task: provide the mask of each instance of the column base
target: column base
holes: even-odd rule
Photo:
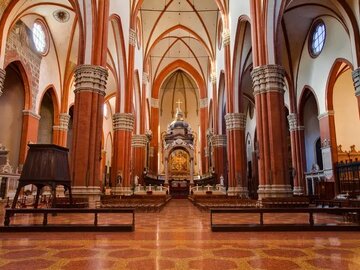
[[[129,196],[133,195],[134,193],[134,191],[130,188],[132,187],[115,187],[111,189],[111,193],[114,195]]]
[[[304,195],[304,191],[303,187],[299,186],[294,186],[293,193],[293,195]]]
[[[293,194],[292,190],[290,185],[259,185],[258,192],[258,199],[261,200],[262,198],[271,197],[275,198],[276,197],[291,197]]]
[[[89,206],[89,208],[95,208],[96,204],[96,203],[100,201],[101,192],[100,187],[94,186],[87,186],[89,187],[83,186],[75,186],[71,187],[72,192],[72,196],[78,198],[88,198]]]
[[[248,188],[246,187],[229,187],[227,191],[227,195],[230,196],[238,196],[244,198],[248,198],[248,193],[249,195]]]

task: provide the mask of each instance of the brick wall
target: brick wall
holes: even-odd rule
[[[31,97],[31,110],[34,111],[36,106],[36,100],[38,96],[39,86],[39,78],[40,68],[42,57],[35,52],[34,45],[32,39],[32,33],[30,29],[22,22],[18,21],[10,32],[7,39],[5,57],[5,67],[9,64],[14,61],[20,61],[26,72],[29,82]]]

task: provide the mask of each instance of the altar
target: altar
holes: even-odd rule
[[[187,179],[190,182],[186,184],[187,190],[189,190],[189,185],[194,183],[194,136],[190,126],[185,120],[184,122],[183,113],[178,105],[175,118],[168,126],[166,134],[164,138],[164,154],[165,180],[165,184],[170,184],[168,180],[179,181],[180,182],[176,184],[179,189],[185,185],[184,181],[181,185],[181,180]]]

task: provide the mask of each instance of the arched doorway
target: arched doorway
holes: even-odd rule
[[[6,67],[6,74],[3,93],[0,99],[0,110],[1,120],[0,139],[0,143],[9,150],[8,156],[10,165],[15,169],[19,164],[19,156],[21,144],[23,111],[25,100],[25,90],[24,85],[20,71],[16,64],[12,63]]]
[[[42,99],[39,112],[40,116],[41,117],[39,122],[38,137],[38,143],[41,144],[51,144],[53,141],[53,137],[54,115],[54,106],[50,90],[47,90]]]

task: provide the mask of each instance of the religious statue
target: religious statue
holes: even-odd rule
[[[224,178],[222,174],[220,177],[220,185],[223,186],[224,186]]]
[[[122,172],[119,170],[117,174],[116,180],[116,184],[117,186],[121,186],[122,178]]]

